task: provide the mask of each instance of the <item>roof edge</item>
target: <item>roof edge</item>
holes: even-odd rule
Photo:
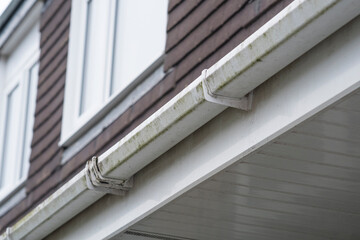
[[[12,0],[7,7],[0,17],[0,33],[6,25],[14,15],[17,10],[18,10],[20,6],[23,2],[23,0]]]
[[[322,1],[310,0],[296,0],[287,7],[222,59],[208,69],[207,80],[211,89],[237,97],[241,97],[250,92],[284,67],[359,14],[360,10],[360,1],[354,0],[326,0]],[[227,107],[207,102],[204,97],[203,80],[201,75],[192,83],[146,120],[111,148],[99,157],[99,167],[103,175],[125,179],[129,178],[156,158],[217,115],[221,113]],[[92,191],[87,187],[85,170],[83,170],[39,205],[0,236],[0,240],[5,240],[9,235],[13,239],[20,239],[26,236],[26,239],[41,239],[103,196],[104,193]],[[328,24],[329,19],[333,20],[332,24]]]
[[[0,21],[3,19],[3,22],[0,22],[0,50],[0,55],[6,55],[12,51],[14,44],[21,39],[22,32],[27,28],[29,24],[33,23],[34,19],[38,18],[42,8],[43,4],[42,0],[25,0],[27,1],[19,0],[13,0],[8,7],[5,12],[8,12],[0,17]]]

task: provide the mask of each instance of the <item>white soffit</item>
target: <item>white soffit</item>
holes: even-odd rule
[[[360,186],[360,93],[358,89],[355,94],[344,97],[341,101],[324,110],[257,150],[253,153],[200,184],[134,225],[122,236],[114,239],[124,239],[140,240],[142,236],[164,236],[164,239],[247,239],[258,240],[263,239],[292,240],[313,239],[360,239],[360,233]]]

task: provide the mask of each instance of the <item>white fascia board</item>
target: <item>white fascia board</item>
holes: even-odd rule
[[[355,91],[359,95],[360,87],[360,48],[357,47],[360,40],[360,16],[316,46],[254,90],[253,109],[247,112],[240,111],[236,109],[227,109],[158,158],[148,166],[136,173],[134,186],[125,197],[121,198],[117,196],[107,195],[49,235],[48,239],[57,240],[85,239],[89,240],[108,239],[122,239],[117,235],[127,230],[136,230],[138,226],[151,223],[152,214],[158,210],[171,211],[166,204],[192,189],[201,182],[206,181],[215,174],[235,163],[241,168],[240,162],[249,160],[248,155],[270,142],[277,141],[277,137],[286,132],[309,118],[316,117],[319,112],[328,107],[333,108],[332,104],[347,97]],[[245,178],[239,181],[247,181]],[[180,203],[175,200],[174,204]],[[145,222],[141,221],[146,218]]]
[[[360,13],[360,2],[355,0],[347,1],[326,0],[322,1],[313,0],[295,1],[291,4],[213,66],[207,70],[207,80],[212,91],[227,96],[241,98],[321,41]],[[204,98],[202,82],[202,75],[159,110],[120,141],[99,157],[100,167],[104,174],[112,177],[129,178],[140,169],[211,119],[223,111],[226,107],[206,102]]]
[[[314,0],[295,1],[217,63],[209,69],[207,79],[212,90],[223,95],[242,97],[251,91],[305,52],[359,14],[360,10],[360,1],[354,0],[339,1],[333,0],[318,1]],[[158,157],[207,122],[223,111],[226,107],[206,102],[204,98],[201,76],[120,141],[99,157],[99,168],[104,175],[119,178],[128,178]],[[103,196],[104,194],[91,191],[86,187],[85,171],[83,170],[8,230],[13,239],[40,239],[44,237]],[[2,234],[0,239],[6,239],[6,234]]]

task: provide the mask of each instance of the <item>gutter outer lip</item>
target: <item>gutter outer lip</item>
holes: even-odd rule
[[[348,1],[330,0],[319,1],[313,0],[296,0],[287,7],[214,65],[208,69],[207,81],[213,91],[239,98],[244,96],[295,59],[359,14],[360,4],[355,0]],[[222,112],[226,107],[206,102],[203,93],[202,80],[200,76],[181,92],[126,136],[99,157],[99,168],[106,177],[129,178],[170,148],[214,117]],[[38,239],[44,237],[103,196],[103,193],[91,191],[87,188],[84,169],[9,229],[9,233],[13,239]],[[323,27],[324,19],[333,18],[333,15],[342,17],[334,18],[334,23],[330,26]],[[299,47],[299,37],[302,34],[311,39]],[[175,132],[180,134],[178,139],[171,138]],[[6,232],[0,236],[0,240],[6,239]],[[283,52],[289,48],[292,52]],[[258,67],[265,70],[259,72]],[[309,35],[307,32],[314,33]],[[275,61],[266,61],[270,59]]]

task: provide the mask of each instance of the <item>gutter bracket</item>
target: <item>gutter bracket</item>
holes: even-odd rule
[[[106,177],[102,176],[100,169],[98,165],[98,159],[95,155],[92,159],[87,161],[85,169],[86,182],[89,189],[109,194],[123,196],[133,185],[133,176],[129,179],[118,179]]]
[[[230,97],[228,96],[224,96],[217,94],[213,93],[209,86],[207,81],[206,80],[207,69],[202,70],[202,84],[204,91],[204,96],[207,101],[210,102],[242,110],[247,111],[251,110],[252,101],[253,95],[253,91],[252,91],[245,96],[241,98]]]
[[[11,228],[9,227],[6,228],[5,236],[6,238],[4,239],[8,240],[12,240],[11,233]]]

